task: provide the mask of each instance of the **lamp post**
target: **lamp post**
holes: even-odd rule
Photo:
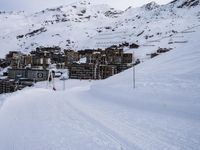
[[[136,88],[135,83],[135,63],[134,50],[133,50],[132,54],[132,58],[133,72],[133,89],[135,89]]]

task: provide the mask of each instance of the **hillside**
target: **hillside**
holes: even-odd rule
[[[150,149],[154,150],[167,149],[174,150],[178,149],[187,150],[198,150],[200,143],[199,139],[200,137],[200,110],[200,89],[200,68],[198,64],[200,64],[199,41],[200,31],[198,27],[195,32],[189,33],[185,37],[189,38],[189,42],[184,44],[176,44],[176,49],[167,53],[145,62],[136,67],[136,89],[132,89],[132,69],[126,71],[108,79],[101,81],[90,81],[68,80],[66,83],[66,90],[62,91],[62,81],[56,81],[56,86],[59,91],[54,92],[50,89],[46,89],[46,83],[38,83],[35,87],[28,89],[9,95],[5,95],[1,96],[2,105],[0,109],[0,149],[15,150],[27,149],[30,150],[42,150],[46,149],[51,150],[57,149],[58,150],[68,149],[73,150],[104,149],[115,150]]]
[[[2,21],[2,16],[10,16],[4,21],[4,25],[0,24],[2,31],[1,36],[5,49],[1,51],[2,57],[7,49],[14,48],[21,42],[26,42],[21,48],[30,47],[23,52],[28,51],[37,45],[50,44],[56,44],[60,41],[58,37],[65,40],[69,38],[75,42],[68,47],[73,47],[77,49],[85,47],[84,43],[89,43],[88,47],[106,47],[111,44],[124,41],[136,42],[140,44],[140,49],[125,49],[128,53],[134,50],[135,56],[143,61],[135,69],[136,75],[136,88],[133,90],[133,68],[104,80],[93,81],[83,80],[66,80],[66,90],[63,90],[63,81],[56,79],[55,84],[57,91],[53,91],[48,87],[46,82],[41,82],[32,87],[10,94],[0,95],[0,149],[5,150],[92,150],[179,150],[200,150],[200,144],[200,64],[200,45],[199,41],[200,33],[200,17],[199,0],[176,0],[168,4],[160,6],[155,3],[150,3],[139,8],[130,8],[124,11],[118,11],[111,15],[104,15],[110,8],[105,5],[97,6],[93,11],[89,4],[81,3],[64,6],[53,9],[49,9],[30,15],[26,15],[22,12],[18,13],[2,14],[0,16]],[[87,7],[90,15],[100,11],[98,17],[90,20],[60,22],[41,26],[48,17],[49,21],[54,19],[53,14],[70,10],[74,11],[76,4],[76,9],[80,7]],[[151,60],[147,54],[157,51],[158,47],[169,48],[173,48],[169,52],[161,54]],[[34,36],[28,37],[33,30],[39,29]],[[72,20],[78,17],[73,11],[70,16]],[[30,16],[29,25],[24,20],[29,18]],[[16,20],[15,24],[10,24],[11,20]],[[19,38],[15,39],[17,35],[24,35]],[[85,32],[92,36],[87,38]],[[30,46],[33,41],[38,44]],[[60,44],[61,48],[66,48],[64,45]],[[49,35],[61,34],[54,37]],[[111,29],[104,29],[109,26],[111,26]],[[98,33],[97,28],[102,31]],[[67,33],[71,36],[66,37]]]
[[[79,2],[64,6],[48,9],[32,14],[27,14],[23,12],[5,12],[0,14],[0,18],[1,22],[0,27],[1,31],[0,36],[1,55],[3,55],[10,50],[19,50],[25,52],[27,52],[39,46],[52,46],[54,45],[59,46],[64,49],[72,49],[77,50],[89,48],[105,48],[115,44],[119,44],[123,42],[137,43],[140,45],[156,45],[156,49],[160,45],[158,40],[166,38],[188,29],[199,25],[200,23],[199,1],[192,2],[184,0],[177,0],[165,5],[158,5],[153,2],[138,8],[129,8],[124,11],[116,10],[106,5],[96,5],[86,2]],[[167,43],[170,39],[169,37]]]

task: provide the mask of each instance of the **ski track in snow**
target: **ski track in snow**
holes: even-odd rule
[[[32,103],[35,110],[27,116],[27,121],[21,120],[20,116],[24,114],[19,113],[17,119],[13,116],[10,121],[15,125],[18,124],[18,126],[16,127],[9,124],[7,126],[11,127],[11,131],[7,133],[2,131],[2,125],[1,128],[1,133],[6,134],[5,137],[1,137],[0,149],[11,149],[12,147],[15,149],[36,149],[41,150],[45,149],[50,150],[56,149],[60,150],[69,149],[102,149],[106,148],[115,150],[116,149],[122,150],[121,144],[117,139],[105,132],[103,128],[98,127],[98,125],[92,121],[88,117],[81,114],[75,109],[62,97],[56,94],[56,95],[52,97],[52,100],[45,101],[45,106]],[[12,134],[16,134],[15,139],[12,139]],[[43,101],[42,98],[37,98],[38,101]],[[22,134],[18,133],[21,132],[21,128],[24,130]],[[55,105],[55,101],[57,101],[58,105]],[[23,112],[25,108],[22,107]],[[33,129],[30,129],[32,125]],[[31,134],[31,137],[28,135]],[[8,141],[6,140],[11,139]]]
[[[177,112],[174,116],[168,111],[165,113],[157,108],[159,105],[155,103],[153,104],[157,106],[150,111],[143,103],[142,107],[136,102],[134,102],[134,96],[138,97],[142,96],[135,95],[127,92],[131,98],[124,97],[117,94],[112,96],[113,92],[101,90],[99,92],[92,86],[96,82],[80,81],[73,80],[75,81],[70,81],[65,92],[59,91],[54,93],[47,90],[39,89],[46,84],[42,83],[35,89],[38,94],[34,99],[21,99],[21,95],[27,97],[31,96],[32,90],[28,89],[21,93],[17,93],[10,99],[5,101],[2,114],[2,110],[0,110],[0,120],[5,112],[7,106],[12,106],[13,101],[18,100],[13,105],[21,105],[17,103],[21,101],[23,105],[18,108],[23,111],[19,113],[10,115],[5,124],[12,130],[6,134],[7,131],[2,132],[3,127],[0,124],[0,132],[5,135],[4,137],[0,136],[0,140],[5,142],[0,148],[9,149],[13,147],[17,150],[20,149],[36,149],[40,150],[44,149],[51,150],[55,149],[62,150],[67,149],[71,150],[82,149],[107,149],[111,150],[120,149],[127,150],[134,149],[138,150],[143,149],[167,149],[174,150],[179,149],[188,150],[190,149],[195,150],[199,149],[200,128],[199,130],[200,123],[198,118],[192,118],[184,116],[180,117]],[[159,93],[155,93],[150,90],[149,97],[159,98]],[[165,85],[165,81],[159,84],[155,83],[153,91],[158,89],[155,87],[162,87],[161,84]],[[151,78],[143,82],[147,84],[154,85]],[[34,107],[28,114],[24,116],[24,112]],[[167,109],[168,105],[162,104],[161,109]],[[133,103],[126,104],[127,101],[133,99]],[[10,138],[12,134],[16,135],[14,139]],[[23,128],[23,134],[21,134],[21,128]],[[47,96],[50,98],[45,99],[43,98]],[[6,139],[10,139],[9,141],[4,141]],[[125,102],[122,106],[123,100]],[[12,107],[7,109],[12,109]]]

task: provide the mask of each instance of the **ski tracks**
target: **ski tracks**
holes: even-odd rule
[[[83,100],[79,100],[67,101],[68,105],[81,115],[85,117],[90,122],[99,128],[103,130],[106,135],[112,137],[122,145],[122,148],[129,149],[156,149],[173,150],[182,149],[186,150],[193,149],[193,150],[198,149],[199,142],[200,134],[198,127],[200,124],[197,120],[186,120],[181,118],[177,118],[166,114],[160,114],[156,112],[147,112],[140,110],[129,110],[118,105],[113,104],[111,107],[109,103],[100,103],[100,98],[98,103],[81,99]]]
[[[91,135],[92,134],[97,134],[94,136],[98,139],[95,140],[98,141],[100,143],[104,143],[104,148],[102,149],[106,149],[111,150],[111,149],[116,150],[130,150],[134,149],[137,150],[141,149],[121,137],[116,133],[110,129],[105,126],[94,118],[90,116],[80,109],[72,104],[69,100],[66,100],[63,108],[67,108],[66,107],[70,109],[70,113],[74,115],[67,114],[63,116],[65,116],[65,118],[71,118],[71,120],[76,120],[75,121],[74,123],[84,130],[85,134]],[[63,110],[63,115],[66,111],[67,110]],[[94,149],[98,149],[97,147]],[[60,111],[62,111],[61,109]],[[106,144],[105,142],[106,140]]]

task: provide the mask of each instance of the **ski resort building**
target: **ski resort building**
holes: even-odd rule
[[[27,57],[26,55],[19,51],[10,51],[9,54],[6,55],[6,57],[5,61],[8,67],[9,65],[13,68],[22,68],[26,66],[28,62]]]
[[[0,94],[5,93],[9,93],[13,92],[17,90],[17,88],[16,84],[14,80],[2,79],[4,80],[0,80]]]
[[[11,79],[15,79],[15,80],[23,78],[31,79],[36,82],[40,81],[44,81],[47,80],[49,71],[48,70],[40,69],[8,69],[8,78]]]
[[[69,68],[69,78],[74,79],[91,79],[95,80],[104,79],[113,75],[117,73],[117,67],[114,65],[104,65],[90,64],[87,63],[83,64],[72,64]]]
[[[96,73],[97,73],[98,70],[97,69],[94,64],[90,64],[84,63],[86,64],[79,64],[75,63],[73,64],[72,64],[68,67],[69,71],[69,77],[72,79],[96,79],[97,77]]]
[[[1,68],[5,68],[10,65],[9,64],[5,59],[0,59],[0,66]]]
[[[105,50],[104,51],[100,49],[96,50],[92,50],[78,51],[80,57],[86,57],[86,62],[84,63],[74,63],[68,66],[69,72],[69,78],[74,79],[94,79],[96,80],[101,79],[105,79],[113,75],[121,72],[131,67],[132,59],[132,54],[128,53],[123,53],[123,49],[111,48],[109,48]]]
[[[65,61],[64,59],[65,63],[65,66],[69,66],[68,65],[76,62],[79,61],[80,57],[79,58],[79,53],[72,50],[64,50],[65,57],[64,55]]]
[[[31,53],[31,57],[32,61],[31,62],[31,66],[36,67],[42,67],[44,69],[48,68],[50,64],[55,64],[60,68],[64,68],[65,64],[65,55],[61,50],[59,47],[39,47],[35,49],[37,50],[36,51],[32,51]]]
[[[0,62],[4,68],[10,66],[5,75],[8,79],[0,82],[1,88],[0,92],[3,93],[12,92],[17,89],[21,89],[27,86],[31,86],[35,82],[48,80],[49,70],[52,66],[52,63],[58,69],[62,69],[67,68],[69,72],[69,79],[90,79],[94,80],[105,79],[116,74],[121,72],[131,67],[132,65],[132,57],[133,57],[131,53],[124,53],[123,49],[113,46],[104,50],[100,49],[89,49],[77,51],[70,50],[66,50],[62,51],[59,47],[38,47],[35,51],[31,51],[30,54],[24,54],[20,52],[16,51],[12,51],[7,54],[5,59],[2,59]]]

